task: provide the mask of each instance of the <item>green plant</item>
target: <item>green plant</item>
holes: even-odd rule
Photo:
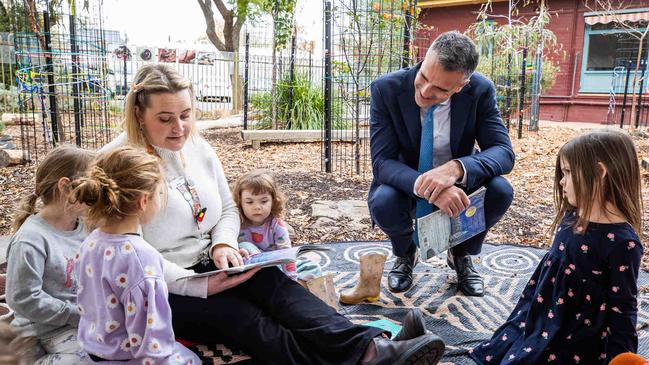
[[[279,129],[310,130],[321,129],[324,118],[324,100],[322,89],[311,84],[307,76],[302,74],[297,74],[293,84],[293,94],[292,103],[290,103],[291,84],[288,76],[283,77],[277,85],[277,102],[278,108],[277,123]],[[272,100],[271,91],[261,93],[253,94],[250,99],[250,105],[260,114],[256,125],[256,129],[272,129]],[[338,103],[334,103],[332,109],[334,129],[344,129],[349,128],[349,123],[342,120],[342,106]],[[288,124],[290,119],[290,129]]]
[[[506,65],[508,61],[507,55],[503,54],[495,55],[481,56],[477,71],[488,77],[498,86],[503,86],[507,84],[506,78],[507,74]],[[541,69],[542,73],[541,86],[541,93],[547,92],[554,86],[556,79],[556,75],[559,70],[559,67],[556,62],[550,59],[543,60]],[[512,61],[511,75],[510,84],[513,88],[517,88],[520,83],[520,77],[522,58],[519,53]],[[528,57],[527,62],[528,68],[534,60]],[[529,83],[526,88],[528,92],[531,90]],[[528,84],[531,80],[528,76],[527,80]],[[493,65],[497,65],[495,71]]]
[[[488,76],[498,85],[504,85],[503,79],[509,71],[505,69],[511,54],[511,84],[514,88],[518,86],[522,61],[522,49],[527,47],[527,66],[533,64],[538,52],[542,57],[542,67],[541,92],[547,92],[554,84],[558,68],[555,60],[564,56],[555,34],[547,26],[552,18],[544,1],[539,2],[536,15],[528,19],[516,17],[517,12],[516,8],[504,20],[491,14],[491,0],[482,6],[477,17],[477,21],[469,27],[466,34],[473,39],[482,53],[478,67],[478,71]],[[526,0],[523,5],[529,5],[530,1]]]

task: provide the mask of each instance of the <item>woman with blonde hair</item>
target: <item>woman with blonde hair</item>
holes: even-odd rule
[[[260,363],[275,364],[436,364],[443,352],[444,344],[437,336],[417,332],[411,334],[401,341],[389,341],[381,329],[356,325],[320,300],[275,267],[263,269],[263,275],[245,274],[230,276],[223,274],[201,279],[175,280],[190,273],[210,271],[219,268],[242,265],[242,257],[237,243],[240,227],[240,219],[220,161],[209,144],[197,134],[193,116],[194,94],[190,83],[171,68],[163,65],[146,65],[138,71],[126,101],[124,132],[103,149],[110,150],[126,144],[134,145],[159,158],[165,171],[168,200],[165,207],[148,223],[142,227],[143,237],[165,257],[164,275],[169,288],[173,330],[179,338],[209,344],[219,342],[242,349]],[[413,326],[407,322],[403,325],[408,330]]]

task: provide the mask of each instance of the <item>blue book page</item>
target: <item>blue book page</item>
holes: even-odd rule
[[[477,191],[478,194],[472,194],[470,198],[470,206],[456,217],[451,219],[451,227],[450,246],[453,247],[467,240],[484,231],[486,228],[484,212],[484,198],[486,189],[482,189]]]
[[[224,271],[229,275],[237,274],[259,267],[266,267],[290,263],[296,261],[299,254],[303,252],[312,250],[319,251],[332,251],[332,249],[327,247],[321,247],[318,245],[303,245],[299,246],[271,251],[264,251],[248,257],[249,258],[244,258],[244,265],[206,272],[193,274],[176,279],[178,281],[186,279],[204,277],[214,275]]]
[[[293,247],[289,248],[271,251],[264,251],[248,257],[246,260],[244,257],[244,265],[249,265],[256,264],[279,261],[287,260],[291,260],[295,261],[300,247]]]

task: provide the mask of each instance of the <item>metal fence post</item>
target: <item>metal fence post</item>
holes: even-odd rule
[[[536,57],[534,61],[534,72],[532,81],[531,94],[531,113],[529,125],[527,130],[534,131],[538,131],[539,127],[540,101],[541,86],[542,76],[542,65],[543,49],[540,43],[537,48],[537,52]]]
[[[527,58],[527,46],[523,50],[523,55],[521,77],[521,84],[519,92],[519,112],[518,135],[518,139],[522,138],[523,120],[524,116],[523,115],[524,111],[525,97],[526,68]]]
[[[625,111],[627,102],[628,88],[628,84],[632,63],[631,59],[630,61],[629,59],[627,66],[627,70],[625,82],[625,87],[623,96],[623,100],[621,113],[620,124],[620,128],[623,128],[624,123]]]
[[[511,68],[512,61],[512,57],[511,50],[508,50],[507,76],[506,83],[506,93],[505,104],[506,126],[508,131],[510,130],[511,120],[511,76],[512,66]]]
[[[408,1],[408,7],[404,10],[405,14],[405,18],[403,34],[404,34],[403,43],[403,53],[401,67],[404,68],[410,66],[410,46],[412,34],[413,17],[411,15],[411,1]]]
[[[122,93],[125,97],[128,92],[127,75],[127,59],[126,52],[123,56],[122,62],[123,72],[123,78]],[[125,49],[128,49],[125,43]]]
[[[290,80],[288,100],[288,107],[286,115],[287,121],[287,129],[292,129],[292,114],[294,95],[295,71],[295,64],[296,42],[296,30],[294,27],[292,36],[289,69]]]
[[[332,40],[331,36],[332,26],[332,8],[330,0],[325,0],[325,8],[324,12],[325,16],[325,21],[324,44],[325,48],[324,57],[325,57],[324,94],[324,157],[325,170],[328,174],[332,172],[332,93],[331,87],[332,75]]]
[[[71,12],[69,16],[70,40],[70,44],[72,56],[72,69],[73,93],[72,91],[74,113],[75,135],[75,141],[77,146],[81,146],[81,134],[82,118],[79,88],[79,57],[78,53],[79,51],[77,43],[75,19],[75,5],[74,0],[70,1],[71,8]]]
[[[249,56],[249,51],[250,41],[249,34],[250,33],[246,32],[245,39],[245,55],[244,78],[244,99],[243,122],[243,129],[246,130],[248,129],[248,120],[249,98],[249,69],[250,65]]]
[[[49,106],[54,146],[60,142],[60,138],[62,134],[62,130],[59,130],[57,109],[56,90],[54,78],[54,72],[52,60],[51,39],[51,34],[49,12],[43,12],[44,22],[44,33],[46,49],[45,50],[45,60],[48,72],[48,91],[50,104]]]
[[[311,85],[312,81],[312,76],[313,58],[313,49],[309,52],[308,67],[309,72],[308,75],[309,85]]]

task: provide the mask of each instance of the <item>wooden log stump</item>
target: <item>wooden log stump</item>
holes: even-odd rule
[[[21,164],[24,162],[23,157],[23,150],[0,149],[0,167],[4,167],[9,166]]]
[[[40,122],[41,120],[40,115],[25,114],[9,113],[4,113],[1,120],[6,126],[23,125],[34,125],[36,121]]]

